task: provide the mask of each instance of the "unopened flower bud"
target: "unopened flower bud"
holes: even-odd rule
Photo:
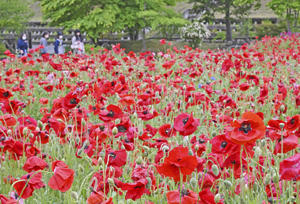
[[[115,127],[112,129],[112,133],[114,136],[118,134],[118,129],[119,128]]]
[[[148,189],[150,189],[152,185],[152,181],[150,177],[146,177],[147,181],[148,181],[146,187]]]
[[[78,200],[78,196],[77,192],[73,191],[71,193],[71,197],[77,201]]]
[[[283,112],[285,110],[285,106],[282,104],[280,107],[281,112]]]
[[[141,165],[143,161],[142,157],[139,156],[136,160],[136,164]]]
[[[280,179],[278,174],[277,174],[275,175],[274,175],[272,179],[274,183],[278,183]]]
[[[219,169],[217,165],[215,164],[213,164],[212,167],[212,171],[215,176],[218,176],[219,174]]]
[[[226,180],[222,183],[224,183],[225,187],[230,188],[232,187],[232,183],[228,180]]]
[[[190,142],[189,141],[189,137],[187,136],[186,135],[183,139],[183,144],[184,146],[188,146]]]
[[[285,126],[285,124],[284,123],[280,123],[279,125],[282,130]]]
[[[193,188],[196,188],[198,184],[197,179],[193,177],[190,179],[190,183]]]
[[[220,194],[216,194],[214,198],[215,203],[219,203],[219,202],[221,199],[221,195]]]
[[[110,185],[114,185],[114,180],[112,178],[108,178],[108,182]]]
[[[8,135],[12,135],[12,130],[10,128],[7,132]]]
[[[38,120],[37,125],[40,129],[43,129],[44,125],[43,125],[42,121]]]
[[[264,179],[264,184],[266,185],[270,184],[271,180],[271,175],[269,174],[267,174]]]
[[[120,119],[118,117],[115,121],[115,124],[119,124],[120,123]]]
[[[255,156],[258,157],[262,154],[262,152],[260,148],[261,147],[256,146],[258,147],[255,147]]]
[[[23,135],[27,135],[28,131],[28,128],[26,126],[23,130]]]

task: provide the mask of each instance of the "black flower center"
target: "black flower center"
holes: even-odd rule
[[[73,97],[70,101],[70,104],[74,104],[73,105],[77,104],[77,100],[74,98]]]
[[[190,194],[188,190],[184,189],[181,191],[181,195],[182,197],[185,196],[189,196]]]
[[[114,152],[110,152],[109,155],[111,157],[114,159],[116,158],[116,154]]]
[[[241,131],[245,133],[245,134],[249,134],[247,133],[249,132],[253,129],[251,129],[251,124],[249,123],[242,123],[241,128],[240,126],[239,131]]]
[[[290,123],[293,125],[295,123],[295,119],[293,119],[295,118],[291,119]]]
[[[205,143],[205,140],[204,139],[200,139],[197,141],[201,144]]]
[[[121,125],[119,126],[117,126],[118,132],[126,132],[127,130],[125,126]]]
[[[189,118],[189,117],[186,118],[182,120],[182,121],[184,125],[188,122]]]
[[[146,109],[144,112],[143,110],[143,114],[146,114],[144,115],[148,114],[148,112]]]
[[[110,117],[114,117],[115,114],[114,113],[111,109],[108,114],[105,116]]]
[[[7,91],[3,93],[4,98],[5,97],[8,97],[9,96],[9,92]]]
[[[227,142],[225,141],[224,140],[221,144],[221,147],[224,148],[227,146]]]

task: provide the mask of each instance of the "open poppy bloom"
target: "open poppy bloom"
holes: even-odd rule
[[[168,157],[166,157],[163,164],[159,165],[156,166],[158,172],[162,175],[167,176],[173,178],[175,182],[180,181],[180,174],[183,175],[183,180],[186,180],[186,175],[190,175],[194,171],[197,166],[197,160],[195,156],[193,156],[189,155],[189,151],[187,147],[184,147],[180,146],[175,148],[170,151]]]
[[[131,199],[135,201],[136,200],[142,197],[143,194],[145,194],[149,195],[150,193],[146,186],[148,182],[147,179],[143,178],[133,183],[125,183],[120,186],[122,190],[127,191],[125,198],[127,201],[127,199]]]
[[[300,153],[297,154],[286,159],[280,162],[280,167],[279,171],[281,179],[286,180],[292,180],[299,181],[300,179]]]
[[[21,179],[15,183],[13,187],[21,198],[26,199],[32,196],[34,190],[39,189],[45,186],[45,185],[42,181],[42,174],[43,173],[39,172],[38,173],[32,172],[21,177]]]
[[[123,112],[122,111],[118,106],[112,104],[107,106],[106,110],[101,110],[99,114],[99,118],[103,121],[105,122],[112,121],[118,118],[121,118],[123,116]]]
[[[53,166],[52,164],[52,170],[54,167],[54,174],[50,179],[48,183],[49,187],[53,189],[54,190],[58,190],[62,192],[65,192],[71,188],[74,178],[74,174],[75,174],[74,170],[68,168],[67,165],[61,161],[56,163],[57,165],[58,166]]]
[[[24,170],[28,172],[36,171],[45,169],[48,165],[44,160],[36,156],[31,156],[33,157],[28,158],[26,162],[23,167]]]
[[[199,122],[197,119],[193,118],[193,116],[192,114],[190,115],[186,113],[182,113],[175,118],[174,123],[174,129],[180,133],[180,135],[185,136],[193,134],[197,129],[198,125],[199,127]]]
[[[168,204],[196,204],[198,199],[198,195],[195,192],[188,190],[183,189],[181,192],[177,191],[170,191],[166,193],[166,197],[167,197]]]
[[[265,136],[266,128],[263,121],[260,116],[252,112],[247,112],[242,115],[242,119],[238,121],[234,121],[232,125],[233,129],[229,134],[229,139],[233,142],[237,144],[243,145],[247,143],[255,142],[256,140],[261,138]]]
[[[112,198],[110,198],[107,200],[106,201],[106,197],[103,192],[99,191],[98,192],[94,191],[93,191],[90,196],[89,196],[87,200],[87,204],[113,204]]]

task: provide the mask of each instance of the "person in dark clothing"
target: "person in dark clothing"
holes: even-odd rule
[[[28,50],[28,46],[27,37],[25,33],[22,33],[20,37],[17,42],[17,49],[20,57],[21,56],[27,56]]]
[[[49,31],[48,33],[47,31],[43,33],[42,36],[41,40],[40,41],[40,45],[44,47],[40,49],[41,54],[44,55],[42,54],[47,54],[48,52],[48,44],[47,40],[49,37]]]
[[[55,54],[64,54],[65,51],[63,43],[63,34],[62,32],[58,32],[57,35],[57,37],[54,43],[54,48]]]

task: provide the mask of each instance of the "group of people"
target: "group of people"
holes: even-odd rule
[[[82,36],[80,30],[75,30],[75,34],[72,38],[71,50],[72,49],[74,54],[84,54],[85,50],[84,47],[84,41]],[[26,33],[22,33],[20,37],[17,42],[17,48],[19,56],[27,56],[28,50],[28,44],[27,37]],[[65,46],[63,42],[63,34],[62,32],[58,32],[54,44],[54,53],[57,54],[64,54],[65,52]],[[40,40],[40,46],[42,47],[40,50],[41,55],[45,54],[50,53],[49,47],[48,46],[49,32],[44,32],[41,39]]]

